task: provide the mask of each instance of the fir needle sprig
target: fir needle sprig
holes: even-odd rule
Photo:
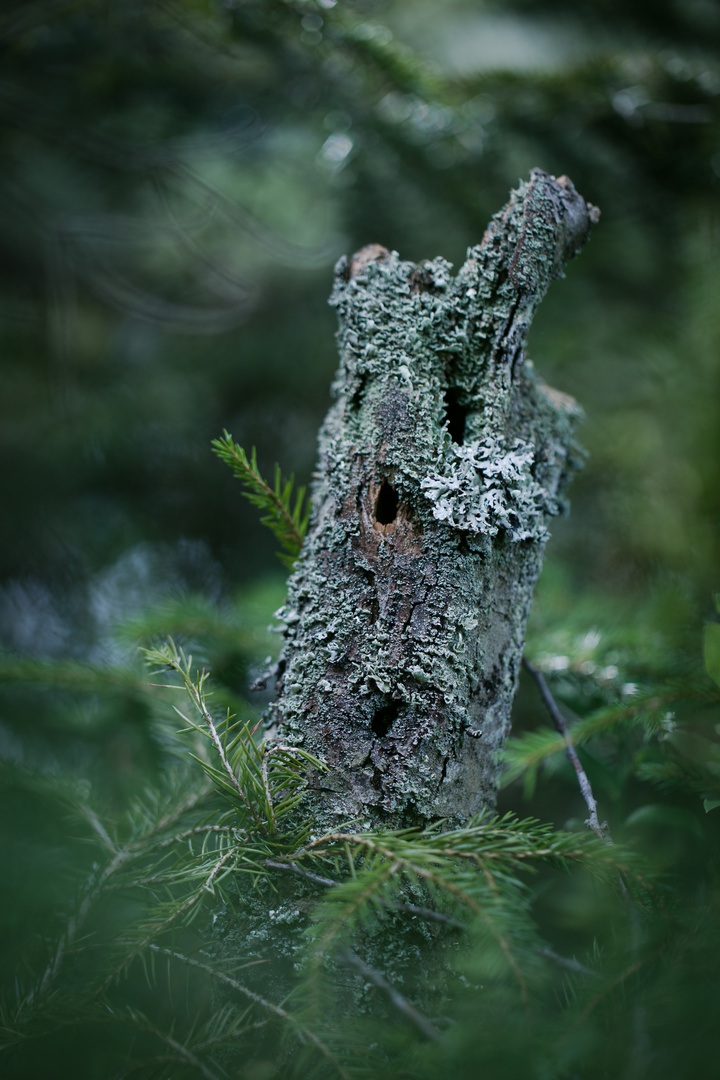
[[[261,522],[271,530],[285,550],[277,555],[288,568],[292,567],[300,552],[307,529],[310,511],[310,501],[303,486],[294,491],[294,477],[283,478],[279,465],[275,465],[272,485],[262,477],[258,467],[256,450],[253,446],[249,458],[244,449],[235,442],[230,434],[225,430],[221,438],[213,440],[212,447],[219,458],[229,465],[235,476],[243,485],[243,495],[264,513]]]

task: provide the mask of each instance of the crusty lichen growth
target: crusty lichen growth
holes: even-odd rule
[[[572,400],[546,387],[523,356],[524,341],[531,319],[549,284],[583,244],[598,213],[576,193],[571,183],[536,170],[492,221],[481,244],[471,249],[456,278],[443,258],[414,266],[375,244],[338,263],[331,302],[339,309],[340,367],[333,388],[335,399],[321,430],[310,530],[280,613],[286,633],[274,714],[285,740],[303,745],[326,762],[330,771],[316,779],[312,797],[318,827],[332,827],[339,819],[358,818],[368,824],[412,824],[443,817],[461,822],[495,801],[498,751],[506,738],[532,591],[540,569],[549,517],[561,511],[563,489],[579,458],[572,434],[579,411]]]
[[[511,542],[532,539],[546,540],[549,534],[544,522],[546,515],[558,513],[558,499],[534,479],[532,468],[535,463],[535,448],[518,438],[510,449],[505,449],[502,439],[486,439],[449,447],[444,457],[443,472],[430,475],[421,482],[421,490],[432,501],[434,517],[458,528],[495,537],[502,528]]]

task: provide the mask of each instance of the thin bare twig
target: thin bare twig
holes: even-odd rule
[[[353,967],[368,981],[384,992],[398,1011],[402,1013],[421,1033],[428,1040],[438,1043],[441,1039],[441,1034],[430,1021],[387,980],[383,974],[365,963],[362,959],[349,949],[345,949],[339,953],[338,958],[340,962]]]
[[[403,911],[415,915],[426,920],[438,922],[459,929],[466,930],[468,925],[446,914],[424,906],[416,905],[409,903],[399,902],[391,906],[396,910]]]
[[[539,955],[552,962],[557,966],[576,973],[597,978],[599,973],[591,968],[581,963],[573,958],[569,958],[557,953],[549,947],[538,947],[534,951]]]
[[[100,820],[98,816],[92,808],[85,803],[79,807],[80,812],[102,843],[113,855],[117,854],[118,849]]]
[[[332,879],[316,874],[301,867],[295,863],[287,862],[281,862],[269,859],[264,861],[264,865],[270,868],[288,871],[303,877],[325,887],[337,887],[340,883]]]
[[[597,804],[588,778],[580,762],[572,740],[566,720],[556,703],[548,687],[543,674],[524,656],[521,663],[537,683],[542,699],[565,744],[567,755],[575,771],[583,798],[590,814],[585,823],[605,844],[612,844],[612,840],[607,822],[600,824],[597,811]]]

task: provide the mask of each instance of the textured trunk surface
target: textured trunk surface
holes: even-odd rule
[[[523,649],[525,625],[546,542],[548,519],[562,510],[562,490],[579,459],[572,432],[580,411],[571,399],[548,388],[524,358],[524,340],[533,315],[550,282],[582,246],[599,213],[576,193],[570,181],[535,170],[495,218],[456,276],[442,257],[415,266],[375,244],[338,263],[331,303],[338,307],[340,363],[332,405],[321,430],[310,530],[279,616],[286,626],[274,715],[282,741],[303,746],[325,761],[329,770],[314,779],[311,797],[317,830],[357,817],[365,826],[421,824],[442,817],[458,824],[495,802],[499,752],[505,739]]]

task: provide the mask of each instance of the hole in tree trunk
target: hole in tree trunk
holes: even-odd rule
[[[379,738],[386,736],[392,727],[400,712],[400,703],[391,701],[377,710],[371,722],[372,732]]]
[[[458,391],[454,388],[448,388],[445,393],[445,416],[448,427],[448,431],[453,442],[459,445],[463,444],[468,409],[461,405],[458,398]]]
[[[398,497],[396,491],[388,481],[384,480],[381,485],[377,495],[375,510],[375,518],[378,523],[382,525],[387,525],[396,520],[398,512]]]

